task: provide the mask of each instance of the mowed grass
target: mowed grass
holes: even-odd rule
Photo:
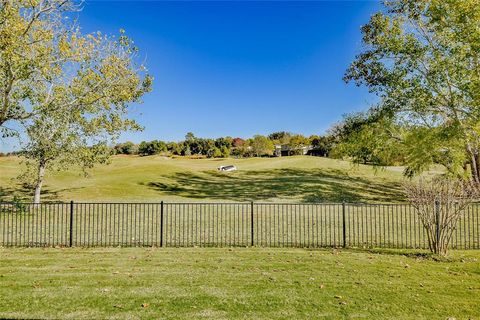
[[[141,157],[137,156],[115,156],[110,165],[97,166],[86,179],[78,169],[67,172],[55,172],[47,175],[43,196],[44,200],[100,201],[104,202],[115,201],[243,201],[324,202],[351,201],[382,202],[403,201],[402,184],[402,168],[396,167],[375,170],[370,166],[356,166],[346,161],[316,157],[302,156],[275,158],[225,159],[205,159],[171,158],[160,156]],[[5,198],[10,198],[15,194],[26,199],[30,198],[31,191],[23,189],[14,178],[24,170],[19,158],[13,157],[0,158],[0,193]],[[227,173],[217,172],[216,167],[231,164],[238,166],[238,171]]]
[[[446,261],[437,261],[428,256],[407,254],[398,251],[382,252],[289,249],[229,248],[152,249],[146,248],[72,249],[68,248],[28,249],[0,249],[0,318],[138,319],[142,318],[183,319],[329,319],[349,318],[380,319],[478,319],[480,315],[478,304],[480,300],[480,251],[455,251]]]

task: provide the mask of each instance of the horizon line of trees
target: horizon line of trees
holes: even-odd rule
[[[329,156],[333,146],[334,138],[329,135],[322,136],[318,135],[305,136],[284,131],[272,133],[266,136],[262,135],[254,135],[253,137],[245,139],[238,137],[234,138],[229,136],[221,137],[215,139],[197,137],[191,132],[187,133],[184,140],[177,142],[157,140],[143,141],[138,144],[129,141],[116,144],[112,149],[114,154],[138,155],[145,156],[160,154],[182,156],[200,156],[210,158],[223,158],[231,156],[238,157],[268,157],[274,155],[275,145],[285,145],[289,150],[289,155],[297,155],[302,154],[302,147],[312,147],[320,155],[325,157]]]

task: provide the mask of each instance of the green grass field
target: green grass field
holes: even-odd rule
[[[238,201],[327,202],[350,201],[389,202],[402,200],[402,168],[396,167],[375,170],[369,166],[354,166],[349,162],[325,158],[304,156],[273,158],[227,159],[204,159],[170,158],[159,156],[142,157],[134,156],[115,156],[110,165],[97,166],[91,173],[90,177],[85,178],[79,170],[49,174],[46,179],[43,200],[107,201]],[[14,194],[29,199],[29,190],[24,190],[14,179],[23,170],[19,159],[14,157],[0,158],[0,193],[6,198]],[[237,172],[223,173],[216,171],[217,166],[234,163],[238,168]]]
[[[478,319],[480,315],[478,304],[480,300],[480,251],[454,251],[447,261],[437,261],[426,255],[405,254],[398,251],[377,252],[288,249],[257,249],[253,248],[217,249],[198,248],[182,249],[121,249],[117,248],[103,249],[0,249],[0,318],[147,319],[330,319],[349,318],[382,319]]]

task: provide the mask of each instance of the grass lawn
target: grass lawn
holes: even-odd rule
[[[478,319],[480,315],[480,251],[454,251],[447,261],[436,261],[429,257],[404,254],[398,251],[376,252],[288,249],[228,248],[153,249],[149,248],[71,249],[52,248],[46,249],[5,249],[0,249],[0,318],[151,318],[190,319],[197,318],[220,319],[336,319],[340,318],[391,319],[444,319],[451,317],[458,319]]]
[[[402,201],[402,168],[396,167],[375,170],[370,166],[353,166],[350,162],[318,157],[300,156],[275,158],[223,159],[204,159],[170,158],[159,156],[140,157],[136,156],[115,156],[111,164],[96,167],[87,179],[77,170],[46,175],[43,200],[108,201],[218,201],[251,201],[326,202],[352,201],[381,202]],[[0,194],[7,198],[15,194],[30,199],[30,190],[23,190],[14,179],[23,170],[18,157],[2,157],[0,161]],[[219,165],[234,164],[239,168],[238,172],[220,173],[216,169]]]

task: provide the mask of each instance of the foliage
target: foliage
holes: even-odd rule
[[[478,196],[476,186],[466,181],[455,179],[436,178],[429,181],[422,180],[405,184],[405,191],[408,199],[415,208],[425,229],[428,238],[428,242],[431,252],[442,255],[447,255],[448,247],[459,220],[464,213],[468,205],[474,201]]]
[[[342,122],[334,126],[330,131],[330,133],[335,142],[331,152],[332,156],[339,158],[346,157],[356,163],[379,165],[398,165],[404,163],[404,145],[396,138],[403,134],[402,128],[386,118],[380,118],[374,113],[356,113],[345,116]]]
[[[321,155],[322,156],[327,157],[329,156],[334,144],[334,137],[330,135],[323,136],[313,135],[308,138],[309,142],[313,149],[317,151],[317,153]]]
[[[480,4],[478,0],[449,1],[431,0],[394,0],[385,2],[385,10],[373,15],[369,23],[362,27],[364,50],[351,65],[345,76],[345,80],[368,87],[370,91],[379,97],[380,110],[383,117],[405,125],[406,130],[402,136],[398,137],[406,146],[406,151],[421,154],[421,158],[413,156],[406,157],[407,173],[411,175],[424,171],[433,163],[442,163],[453,175],[462,176],[467,172],[476,183],[480,185],[480,75],[479,71],[480,51]],[[384,143],[389,144],[393,139],[386,139]]]
[[[68,12],[76,11],[77,7],[73,1],[55,0],[17,1],[1,0],[0,5],[0,71],[0,92],[0,131],[5,137],[15,133],[6,126],[8,122],[21,122],[48,106],[37,104],[37,92],[31,88],[37,86],[37,82],[58,77],[62,70],[62,64],[67,60],[75,59],[78,53],[66,48],[70,44],[75,47],[81,40],[74,37],[76,30],[67,30],[64,21],[64,15]]]
[[[172,142],[168,142],[167,144],[166,142],[167,150],[168,152],[174,155],[181,155],[182,153],[182,146],[180,143]]]
[[[226,158],[230,156],[230,151],[231,149],[226,146],[222,146],[220,149],[220,153],[221,157]]]
[[[237,137],[237,138],[232,139],[232,147],[240,147],[244,145],[245,144],[245,140],[241,138]]]
[[[160,153],[168,151],[167,150],[167,145],[164,141],[154,140],[149,142],[143,141],[139,144],[138,149],[138,154],[143,156],[160,154]]]
[[[216,139],[215,141],[215,145],[216,147],[222,149],[220,148],[225,147],[229,149],[232,148],[233,144],[233,140],[232,138],[227,136],[228,137],[221,137]]]
[[[234,138],[228,136],[212,139],[196,137],[193,133],[190,132],[185,135],[185,140],[177,142],[167,142],[159,140],[143,141],[138,145],[131,142],[120,143],[115,145],[113,149],[114,154],[130,154],[151,155],[165,153],[170,155],[187,156],[200,156],[218,158],[225,158],[230,156],[239,157],[247,157],[258,156],[252,146],[254,142],[254,138],[246,140],[238,137]],[[322,156],[326,156],[331,149],[332,137],[315,136],[306,139],[303,135],[295,134],[297,135],[288,134],[289,140],[293,137],[292,148],[296,142],[295,148],[302,146],[308,146],[313,144],[315,149],[320,151]],[[266,144],[266,149],[260,152],[261,156],[273,154],[268,150],[273,149],[273,145],[264,139],[259,142],[257,137],[257,142]],[[290,155],[300,154],[294,151]],[[273,136],[278,135],[281,133],[273,134]]]
[[[26,159],[27,170],[22,174],[21,178],[33,183],[35,190],[35,202],[40,202],[40,194],[46,169],[66,170],[72,165],[80,165],[85,169],[91,168],[96,163],[105,163],[110,155],[108,144],[117,138],[120,132],[128,130],[140,130],[141,128],[134,120],[127,118],[128,108],[131,103],[141,102],[142,96],[151,89],[152,79],[146,72],[145,66],[137,63],[138,50],[121,29],[119,39],[98,33],[83,35],[76,26],[70,24],[62,12],[58,12],[59,24],[50,26],[59,32],[54,34],[57,38],[48,43],[42,58],[51,61],[48,65],[42,64],[43,72],[38,78],[29,79],[28,97],[17,101],[22,106],[29,105],[32,110],[22,122],[26,128],[27,142],[22,144],[22,154]],[[36,9],[42,11],[43,6],[47,6],[57,1],[39,1],[32,4],[33,16]],[[7,49],[16,50],[15,41],[5,44]],[[10,6],[8,1],[2,5],[2,10],[9,10]],[[57,21],[45,20],[42,25],[52,24]],[[25,11],[20,10],[20,16]]]
[[[274,146],[273,142],[271,140],[264,136],[260,135],[256,135],[252,138],[247,140],[247,144],[251,151],[254,156],[270,156],[273,154]]]
[[[207,155],[207,157],[212,158],[221,158],[223,156],[222,151],[216,146],[212,148],[214,149],[209,149]]]
[[[192,155],[192,153],[189,145],[187,143],[182,149],[182,155],[184,156],[188,156]]]
[[[274,132],[268,135],[268,139],[269,139],[275,144],[288,144],[292,135],[291,133],[285,131],[282,131],[278,132]]]
[[[134,142],[126,141],[128,142],[116,144],[113,149],[115,154],[121,154],[130,155],[137,154],[138,152],[138,146],[133,143]]]
[[[289,147],[289,154],[292,155],[302,155],[303,153],[303,148],[309,146],[310,142],[307,138],[302,135],[298,134],[297,134],[290,136],[287,146]]]

